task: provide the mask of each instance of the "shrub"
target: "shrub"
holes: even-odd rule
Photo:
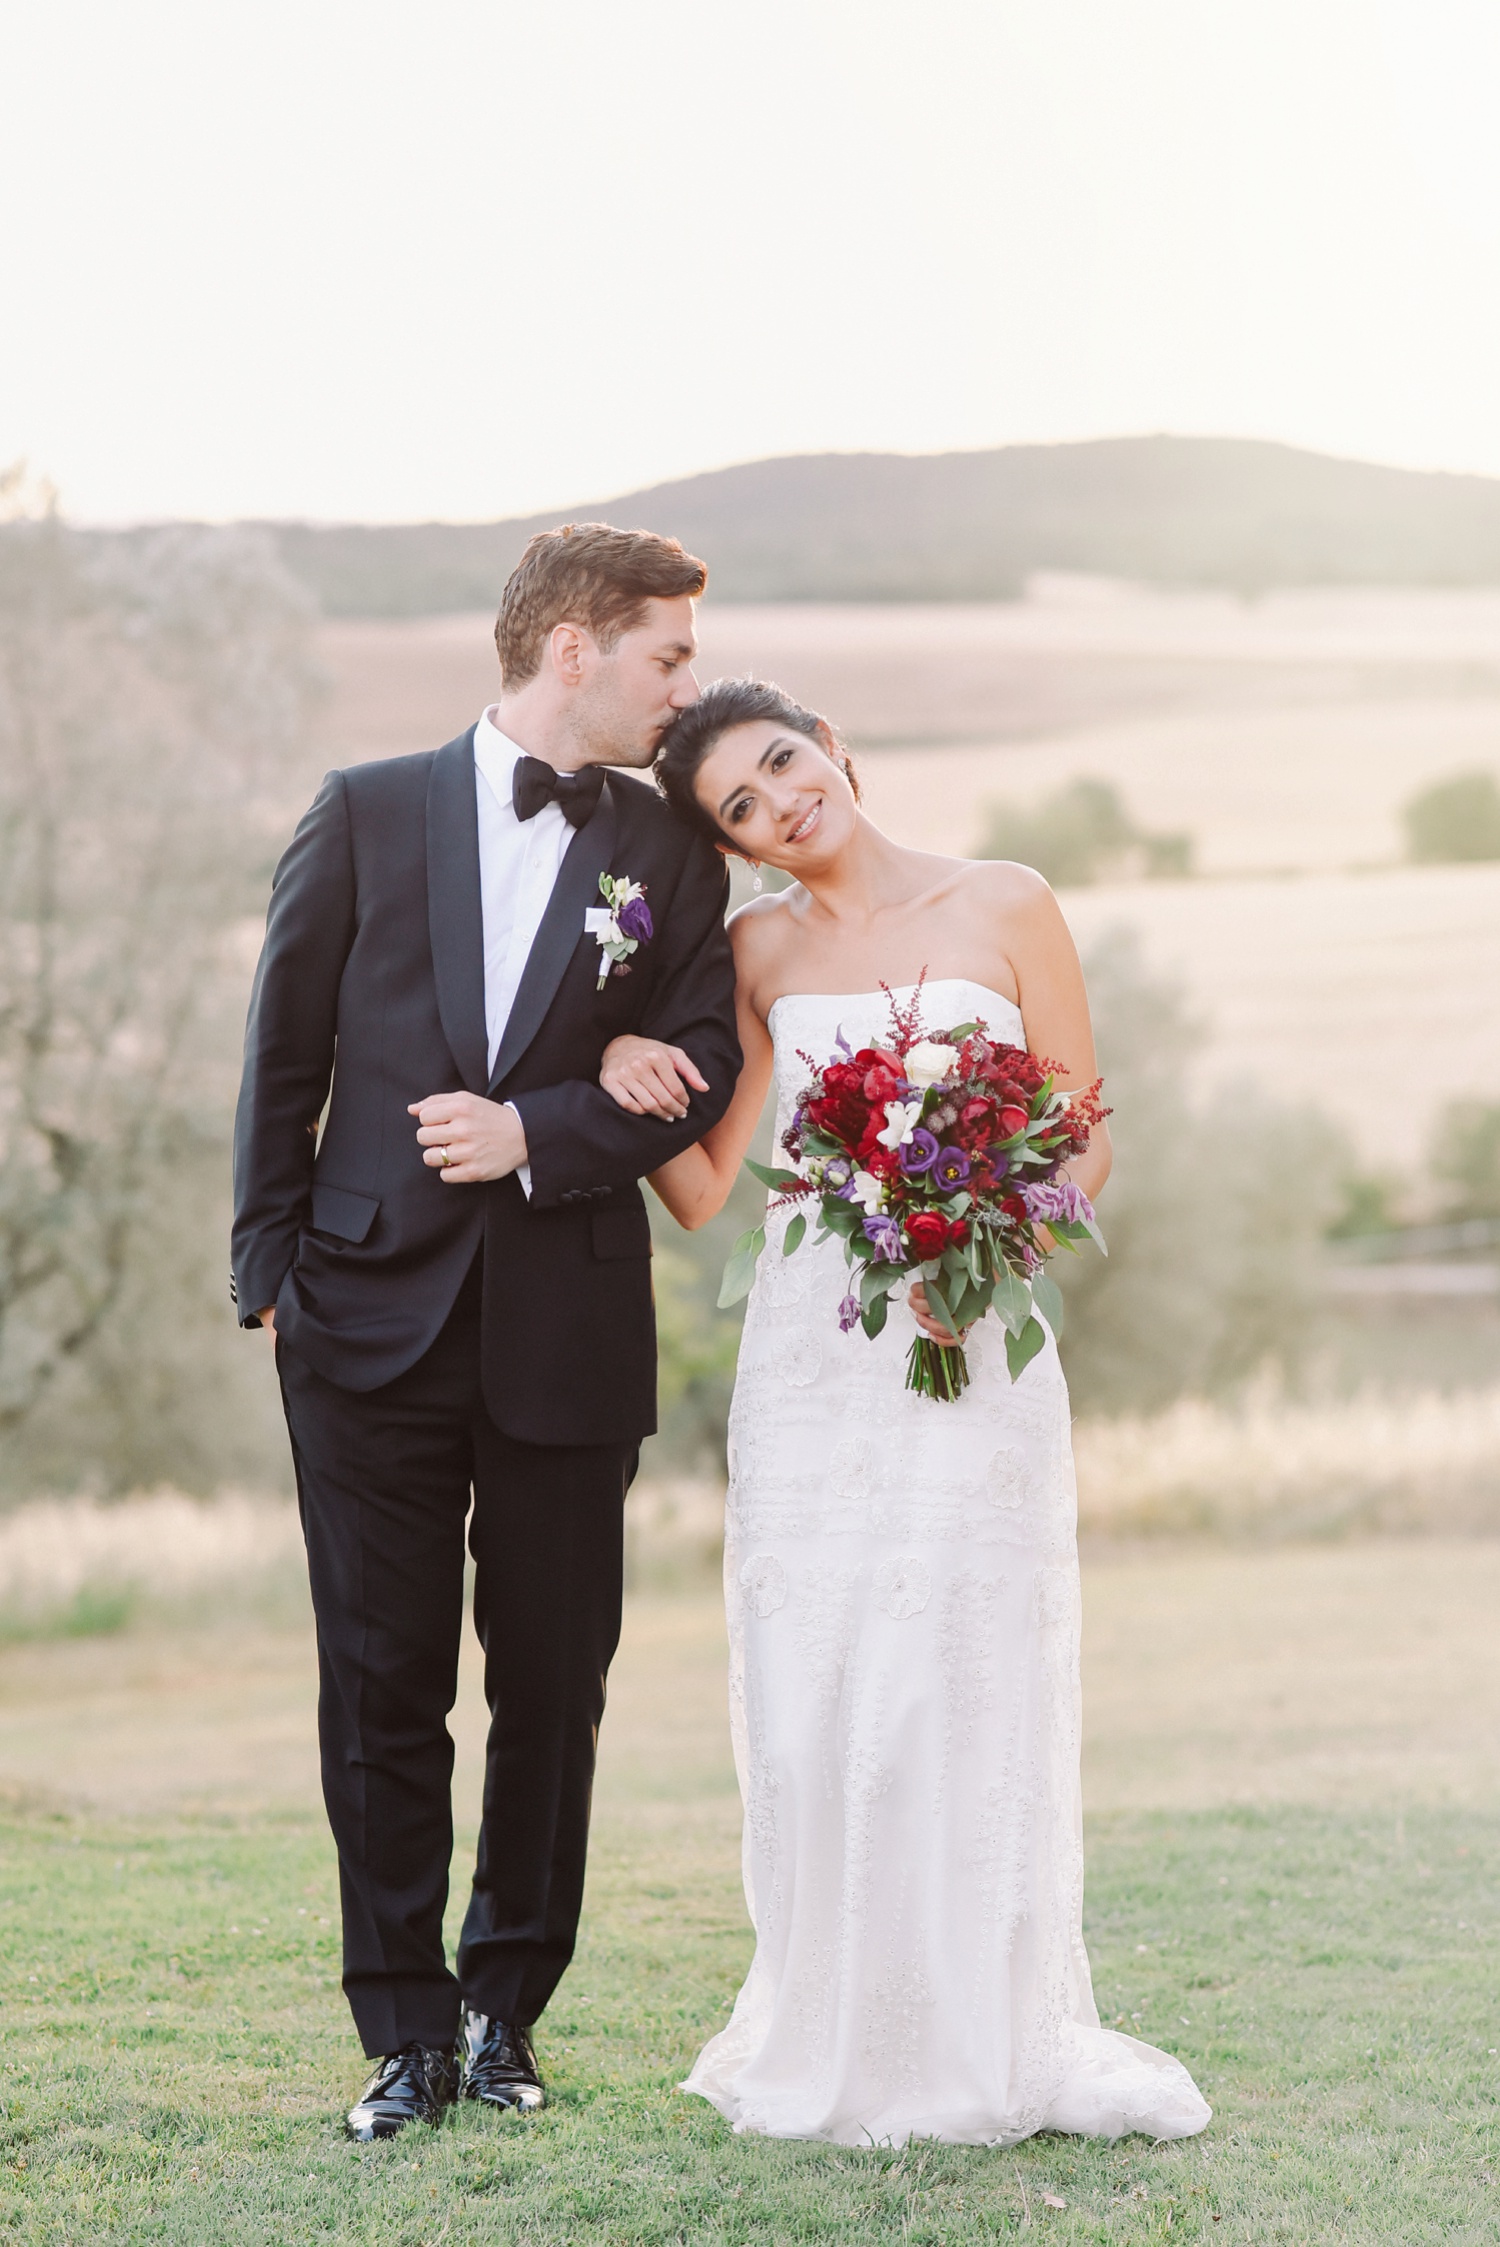
[[[1473,1219],[1500,1219],[1500,1104],[1465,1101],[1452,1105],[1439,1121],[1430,1165],[1441,1196],[1441,1215],[1449,1223]]]
[[[1500,787],[1493,772],[1477,770],[1436,783],[1408,800],[1402,814],[1406,831],[1408,859],[1415,862],[1442,863],[1500,860]]]
[[[1014,860],[1033,867],[1055,886],[1081,886],[1112,878],[1178,878],[1191,873],[1192,839],[1186,833],[1152,833],[1136,827],[1112,784],[1080,777],[1029,808],[999,801],[989,806],[989,823],[976,855],[981,858]]]
[[[1110,1256],[1058,1257],[1053,1267],[1066,1293],[1068,1323],[1062,1350],[1076,1407],[1085,1412],[1156,1411],[1182,1395],[1224,1395],[1266,1367],[1293,1378],[1304,1360],[1318,1305],[1315,1274],[1321,1241],[1339,1206],[1338,1183],[1350,1164],[1325,1117],[1273,1101],[1254,1088],[1229,1087],[1200,1102],[1186,1090],[1186,1065],[1197,1032],[1175,990],[1147,974],[1133,930],[1106,934],[1086,963],[1117,1162],[1099,1212]]]

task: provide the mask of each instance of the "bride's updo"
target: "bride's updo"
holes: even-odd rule
[[[814,740],[846,777],[857,801],[860,794],[858,777],[847,748],[827,720],[799,705],[779,687],[762,680],[743,678],[717,681],[677,716],[666,733],[654,764],[657,785],[679,816],[718,845],[739,849],[696,795],[696,779],[700,767],[725,733],[745,724],[768,721]]]

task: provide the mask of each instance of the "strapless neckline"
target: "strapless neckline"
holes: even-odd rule
[[[874,991],[834,992],[789,992],[779,995],[768,1010],[766,1019],[768,1028],[772,1027],[777,1008],[794,1001],[850,1002],[879,1001],[886,997],[886,989],[877,987]],[[983,993],[1022,1019],[1019,1004],[975,978],[954,976],[928,979],[922,986],[924,994],[946,988],[960,987]],[[918,987],[915,982],[888,986],[892,997],[915,993]]]

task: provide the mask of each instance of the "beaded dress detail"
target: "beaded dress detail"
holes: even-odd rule
[[[1099,2024],[1082,1935],[1078,1564],[1068,1394],[1052,1341],[1012,1385],[998,1319],[984,1319],[967,1343],[972,1384],[957,1402],[933,1402],[903,1386],[914,1321],[897,1302],[880,1338],[840,1333],[836,1309],[848,1286],[841,1242],[780,1253],[789,1212],[773,1215],[745,1321],[731,1421],[725,1569],[731,1652],[731,1723],[744,1808],[743,1875],[757,1949],[727,2026],[702,2050],[685,2087],[709,2099],[739,2130],[848,2144],[902,2144],[910,2137],[1005,2145],[1041,2129],[1176,2138],[1202,2130],[1211,2112],[1178,2060]],[[841,1031],[856,1048],[888,1029],[889,1001],[882,994],[785,996],[772,1010],[780,1138],[810,1073],[798,1050],[822,1065]],[[1017,1007],[976,983],[928,982],[922,1012],[929,1031],[981,1016],[996,1036],[1026,1042]]]

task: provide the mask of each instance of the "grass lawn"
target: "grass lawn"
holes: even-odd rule
[[[1172,2148],[1043,2138],[1009,2151],[913,2147],[902,2155],[736,2140],[711,2110],[673,2089],[706,2031],[721,2021],[748,1954],[736,1868],[737,1821],[711,1689],[718,1644],[710,1604],[645,1602],[633,1617],[611,1714],[583,1945],[538,2040],[555,2102],[540,2118],[507,2124],[471,2113],[383,2148],[352,2149],[339,2136],[339,2111],[361,2074],[337,1983],[335,1886],[329,1846],[298,1762],[279,1791],[266,1767],[258,1793],[226,1737],[236,1799],[172,1801],[168,1772],[148,1815],[112,1797],[104,1769],[90,1801],[18,1788],[0,1824],[0,2022],[4,2029],[0,2236],[31,2242],[165,2241],[231,2247],[346,2240],[404,2247],[471,2242],[964,2242],[1047,2228],[1060,2240],[1491,2242],[1500,2234],[1500,1809],[1485,1799],[1426,1800],[1405,1766],[1367,1801],[1320,1808],[1282,1770],[1284,1800],[1185,1802],[1182,1759],[1165,1776],[1167,1807],[1107,1807],[1090,1817],[1089,1934],[1101,2011],[1182,2056],[1217,2109],[1204,2137]],[[98,1647],[79,1655],[30,1652],[0,1670],[7,1733],[15,1731],[28,1694],[58,1770],[74,1777],[97,1675],[87,1676],[69,1719],[61,1664],[98,1664]],[[115,1641],[141,1763],[157,1674],[174,1758],[196,1771],[185,1710],[198,1672],[179,1648],[145,1649]],[[288,1632],[280,1683],[263,1641],[246,1658],[246,1736],[270,1737],[251,1703],[305,1672],[305,1640]],[[1100,1615],[1099,1643],[1166,1580],[1118,1571],[1125,1605]],[[1412,1597],[1410,1554],[1394,1556],[1379,1598]],[[1308,1756],[1328,1753],[1313,1708],[1292,1706]],[[1219,1639],[1227,1607],[1199,1575],[1193,1589]],[[1374,1570],[1338,1576],[1364,1585],[1363,1630],[1379,1624]],[[1141,1801],[1153,1791],[1134,1736],[1124,1766]],[[1281,1663],[1274,1684],[1296,1702],[1296,1674]]]

